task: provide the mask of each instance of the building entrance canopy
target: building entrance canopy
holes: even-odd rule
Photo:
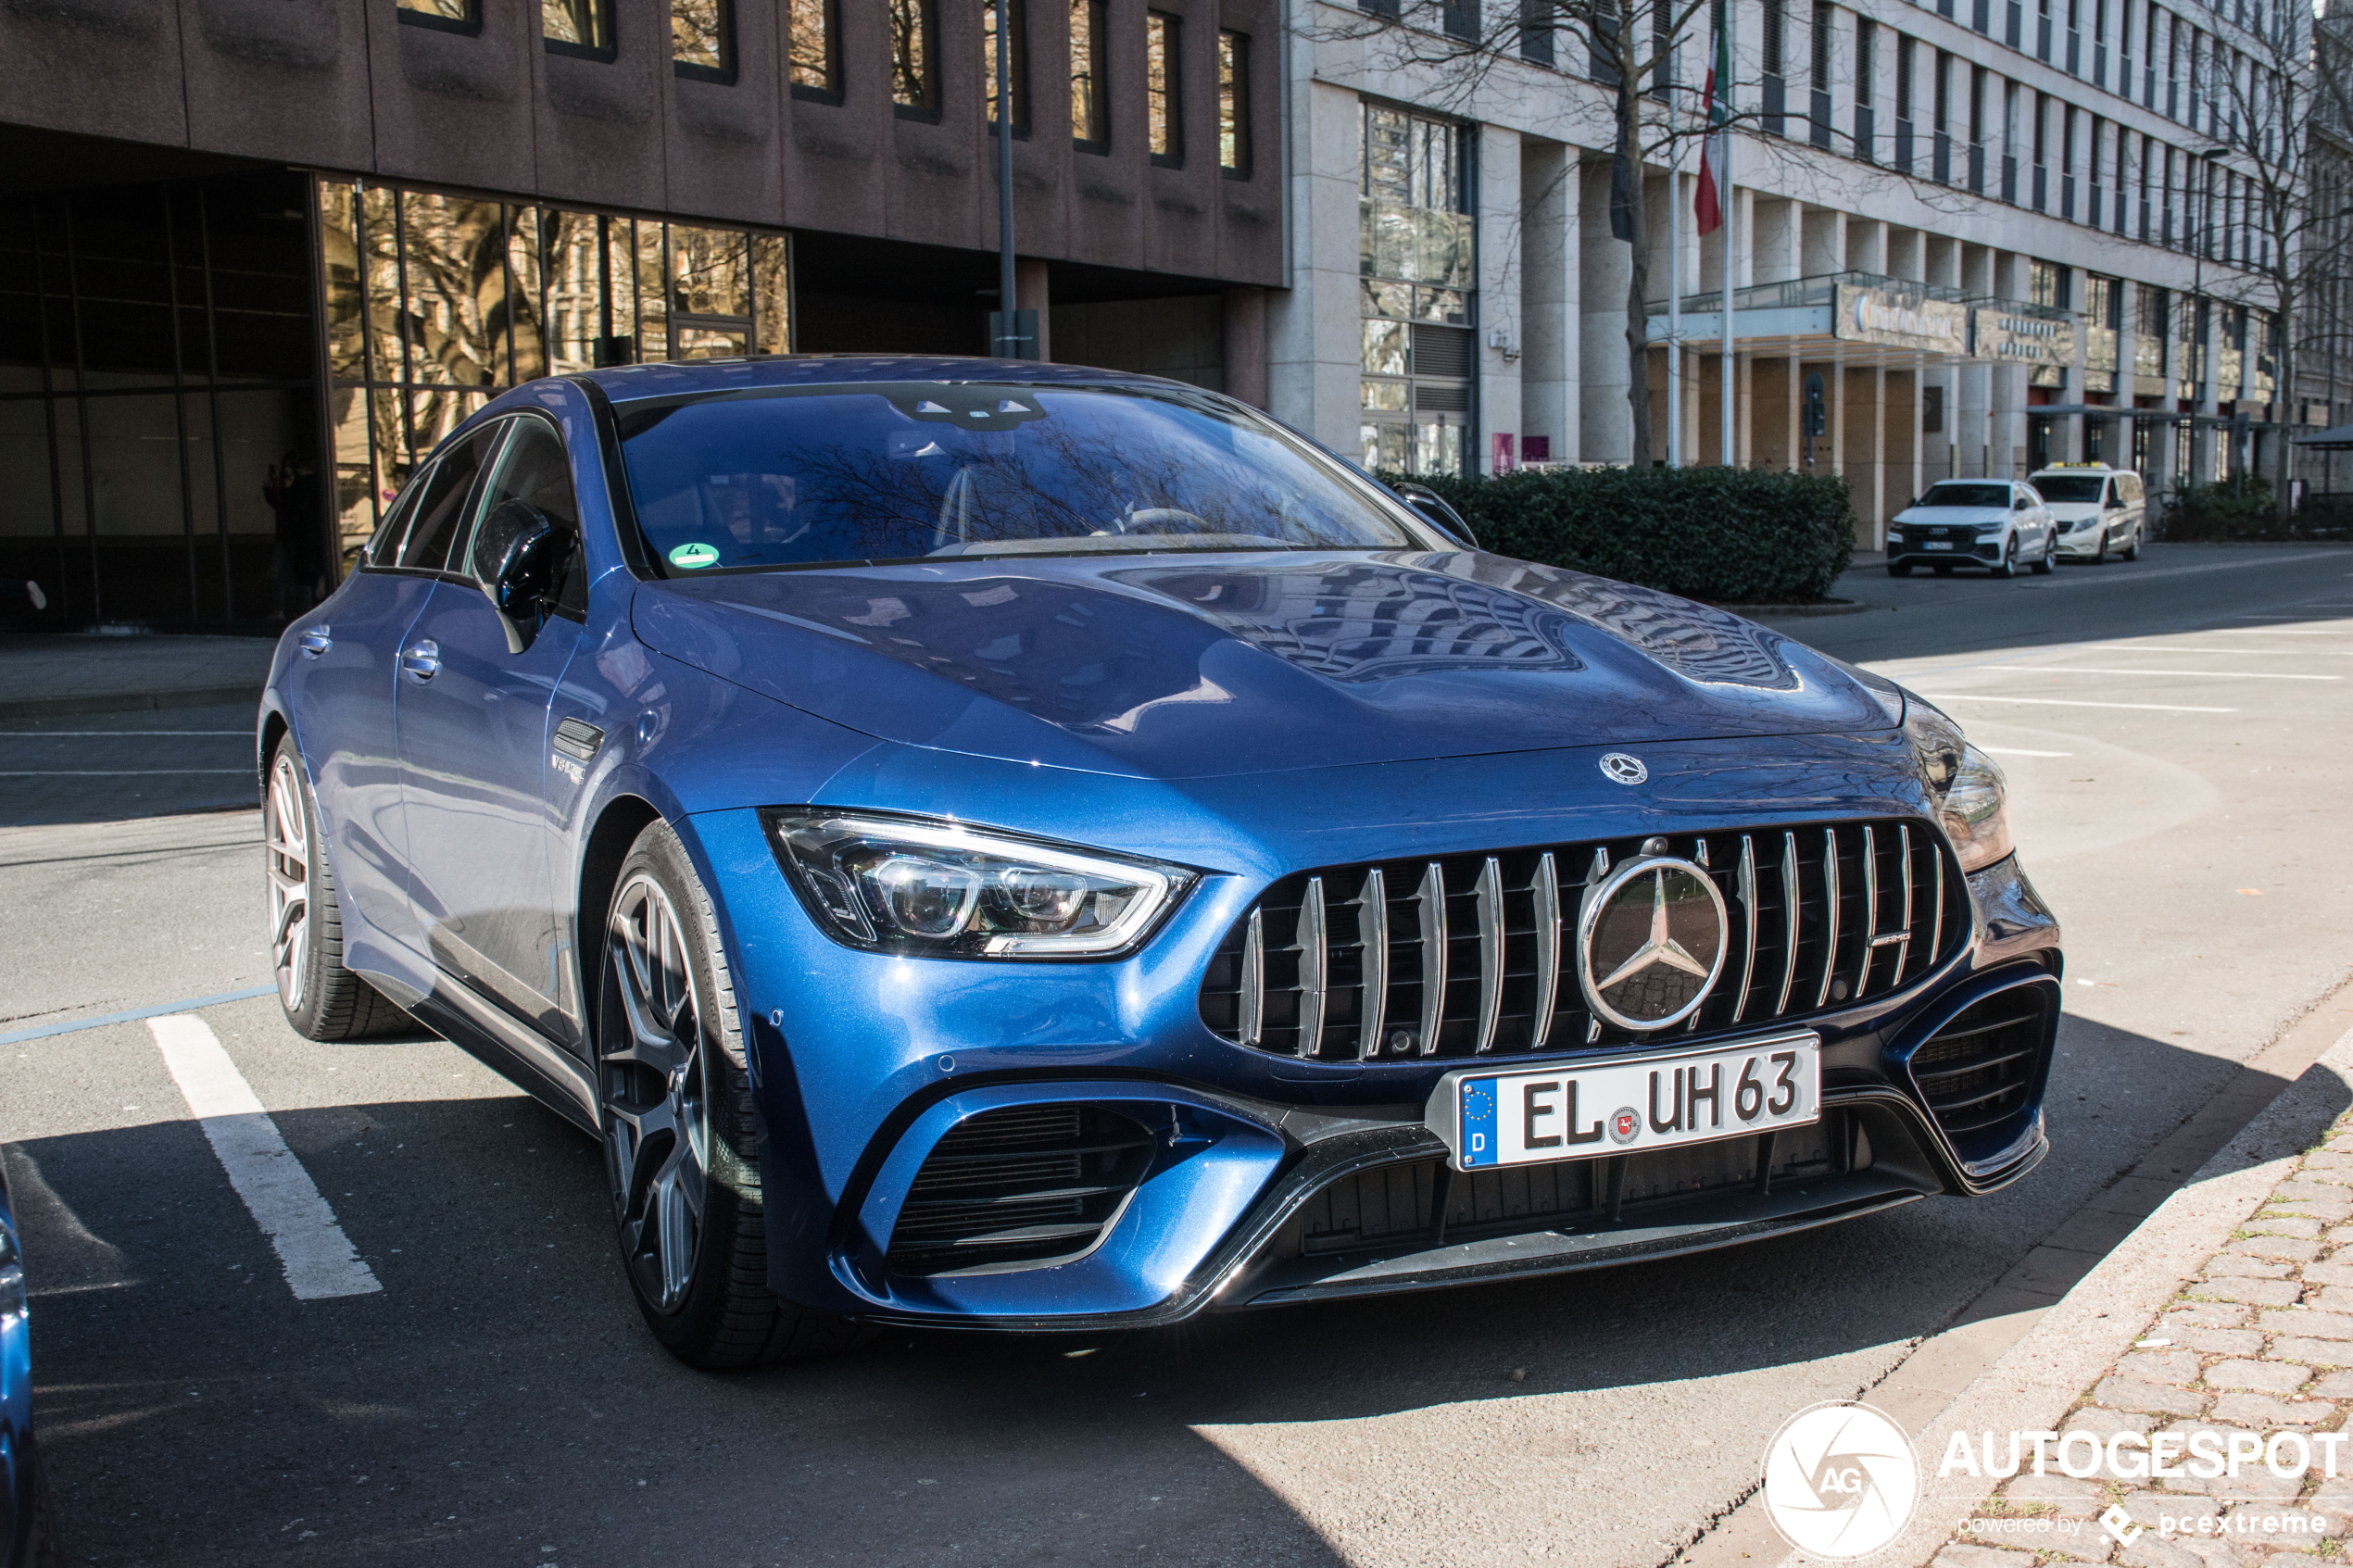
[[[1736,348],[1761,356],[1837,360],[1853,366],[1951,361],[1991,362],[2064,367],[2074,363],[2075,316],[2062,309],[2007,300],[1972,300],[1959,289],[1853,270],[1734,290]],[[1720,346],[1723,334],[1720,291],[1683,296],[1679,336],[1686,347]],[[1670,336],[1665,302],[1648,306],[1647,341],[1664,345]]]

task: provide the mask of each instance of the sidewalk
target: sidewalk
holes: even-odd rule
[[[2062,1343],[2044,1349],[2045,1365],[2092,1344],[2099,1350],[2075,1375],[2101,1367],[2056,1422],[2018,1399],[1989,1401],[1962,1421],[1957,1404],[1919,1446],[1928,1494],[1955,1498],[1973,1485],[1966,1476],[1939,1477],[1956,1439],[1983,1449],[1990,1429],[1995,1470],[2007,1468],[2012,1429],[2023,1432],[2023,1463],[2015,1478],[1983,1483],[1983,1498],[1935,1551],[1931,1568],[2028,1568],[2073,1562],[2114,1562],[2124,1568],[2247,1568],[2345,1562],[2353,1530],[2353,1461],[2342,1418],[2353,1402],[2353,1112],[2342,1113],[2350,1035],[2284,1096],[2271,1131],[2291,1136],[2289,1151],[2235,1144],[2161,1210],[2117,1252],[2112,1281],[2096,1273],[2073,1293],[2072,1334],[2053,1315]],[[2057,1431],[2044,1475],[2032,1474],[2035,1426]],[[2152,1439],[2171,1449],[2165,1480],[2145,1476]],[[2171,1290],[2145,1291],[2152,1271],[2170,1274]],[[2076,1474],[2061,1473],[2062,1444]]]
[[[0,721],[61,714],[111,712],[233,704],[257,706],[276,645],[269,638],[228,636],[0,633]]]

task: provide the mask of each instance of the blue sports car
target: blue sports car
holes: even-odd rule
[[[286,1015],[311,1038],[358,1037],[413,1013],[600,1139],[623,1266],[652,1332],[695,1365],[739,1365],[843,1344],[872,1323],[1093,1332],[1237,1308],[1555,1273],[1719,1246],[2012,1181],[2045,1152],[2041,1104],[2058,1011],[2059,932],[2011,853],[2001,773],[1932,706],[1733,615],[1652,591],[1481,552],[1434,496],[1404,497],[1239,402],[1159,379],[1030,363],[922,358],[794,358],[623,368],[526,384],[487,404],[419,468],[341,589],[283,638],[258,721],[271,933]]]

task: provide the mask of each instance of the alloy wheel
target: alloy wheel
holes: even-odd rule
[[[710,1140],[700,1004],[693,960],[673,900],[652,876],[642,872],[630,879],[614,899],[607,936],[610,980],[599,1051],[607,1157],[626,1263],[644,1298],[666,1313],[681,1307],[692,1280],[707,1198]]]
[[[310,945],[309,847],[308,815],[296,760],[289,751],[278,757],[271,773],[265,825],[268,909],[273,963],[283,1004],[289,1012],[300,1009],[309,982]]]

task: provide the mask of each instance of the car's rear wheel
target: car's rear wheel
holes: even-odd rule
[[[1888,574],[1894,577],[1907,577],[1911,574],[1913,567],[1911,562],[1890,562],[1887,566]]]
[[[345,965],[339,896],[328,860],[315,797],[294,738],[283,736],[272,757],[264,800],[266,895],[273,964],[282,1007],[291,1026],[304,1037],[321,1041],[360,1039],[401,1024],[406,1015]]]
[[[680,1360],[706,1369],[735,1368],[839,1349],[856,1341],[862,1331],[845,1320],[798,1306],[770,1291],[754,1103],[734,987],[709,899],[673,831],[660,822],[643,831],[623,863],[604,922],[597,1047],[606,1164],[625,1273],[648,1328]]]
[[[2019,570],[2018,549],[2016,534],[2011,534],[2005,546],[2001,558],[1991,570],[1994,577],[2004,579],[2016,577]]]

